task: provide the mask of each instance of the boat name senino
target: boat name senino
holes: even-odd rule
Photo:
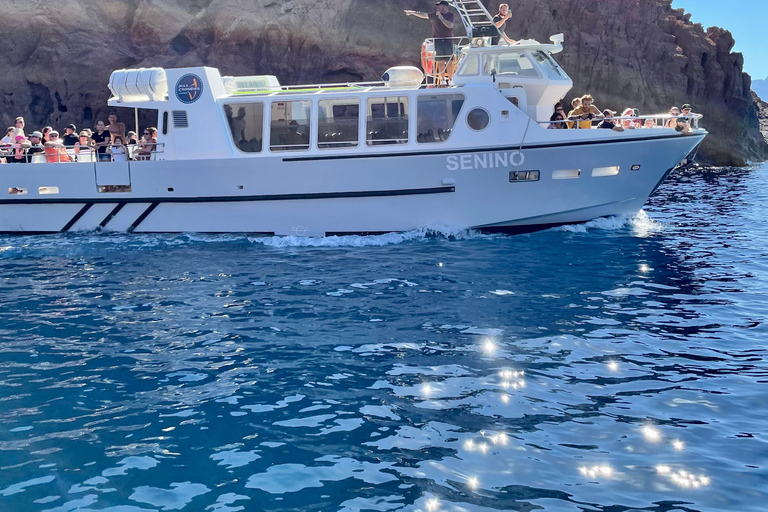
[[[479,169],[489,169],[523,165],[525,159],[524,154],[520,151],[515,150],[510,152],[476,153],[458,155],[454,155],[446,157],[446,167],[448,171]]]

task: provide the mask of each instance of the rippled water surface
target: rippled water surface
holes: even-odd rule
[[[408,233],[366,238],[297,239],[236,236],[92,236],[0,237],[0,511],[395,511],[764,511],[768,502],[768,327],[768,167],[747,170],[703,169],[674,174],[636,219],[608,219],[521,236]]]

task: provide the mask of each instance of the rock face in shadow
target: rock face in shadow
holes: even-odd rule
[[[107,0],[100,2],[73,0],[65,5],[37,0],[9,0],[0,23],[0,32],[13,42],[12,50],[0,53],[2,120],[8,124],[17,114],[26,116],[30,129],[49,124],[60,128],[71,122],[86,126],[106,117],[107,83],[111,70],[129,67],[177,67],[206,65],[220,68],[223,75],[275,74],[285,84],[376,80],[389,65],[418,63],[421,40],[430,34],[428,22],[403,15],[403,9],[433,10],[434,2],[423,0]],[[710,163],[739,166],[747,161],[768,158],[768,148],[759,131],[758,108],[750,93],[750,77],[742,72],[743,56],[731,52],[734,42],[728,31],[691,24],[684,11],[672,9],[670,0],[516,0],[508,33],[513,37],[548,41],[550,34],[565,33],[565,50],[557,58],[575,81],[573,95],[591,92],[600,108],[638,107],[642,113],[666,112],[670,106],[688,102],[706,116],[704,124],[711,132],[699,154]],[[487,1],[488,9],[495,11],[498,1]],[[130,124],[130,112],[126,110],[120,116]]]

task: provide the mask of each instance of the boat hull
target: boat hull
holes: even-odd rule
[[[285,153],[255,158],[76,164],[4,165],[0,174],[0,232],[21,234],[90,231],[157,233],[182,232],[221,233],[228,232],[310,236],[401,231],[424,228],[473,228],[494,231],[528,231],[547,226],[582,222],[603,216],[635,214],[671,169],[700,143],[705,134],[688,135],[670,135],[483,148],[353,155],[305,155]],[[523,176],[539,179],[510,179]]]

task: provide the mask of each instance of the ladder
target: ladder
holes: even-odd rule
[[[499,29],[494,25],[492,16],[485,7],[481,0],[452,0],[454,7],[458,12],[461,18],[466,31],[469,38],[487,36],[501,36]]]

